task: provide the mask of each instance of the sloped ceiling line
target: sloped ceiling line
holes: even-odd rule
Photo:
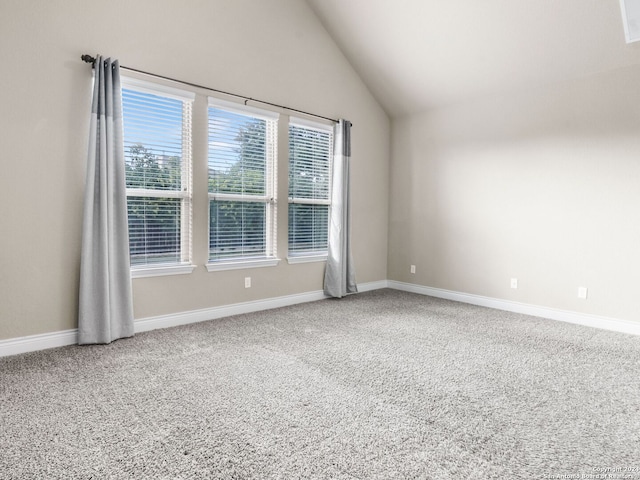
[[[514,90],[573,80],[633,65],[640,64],[640,43],[626,44],[619,2],[612,0],[486,0],[482,2],[465,0],[306,0],[338,45],[390,116],[395,117],[423,111],[475,97],[505,90]]]

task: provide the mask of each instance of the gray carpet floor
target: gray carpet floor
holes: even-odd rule
[[[640,338],[391,290],[379,290],[336,300],[322,301],[145,333],[105,346],[66,347],[0,359],[0,478],[5,479],[476,479],[640,478]],[[595,477],[602,472],[617,476]]]

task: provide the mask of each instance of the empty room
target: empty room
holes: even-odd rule
[[[0,242],[0,479],[640,479],[640,0],[0,0],[2,214]]]

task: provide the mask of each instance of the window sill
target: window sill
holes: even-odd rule
[[[206,266],[208,272],[228,270],[267,267],[277,266],[280,261],[278,258],[262,258],[264,259],[240,260],[216,261],[208,263]]]
[[[287,257],[287,262],[290,264],[313,263],[314,262],[325,262],[327,259],[327,254],[321,254],[319,255],[307,255],[293,256]]]
[[[138,278],[173,275],[188,274],[192,273],[196,266],[194,265],[186,264],[184,265],[165,265],[151,266],[131,267],[131,278]]]

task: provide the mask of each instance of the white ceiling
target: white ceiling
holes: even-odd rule
[[[393,116],[417,112],[454,102],[497,91],[522,89],[584,77],[640,63],[640,42],[626,44],[619,0],[307,0],[333,38],[387,112]]]

